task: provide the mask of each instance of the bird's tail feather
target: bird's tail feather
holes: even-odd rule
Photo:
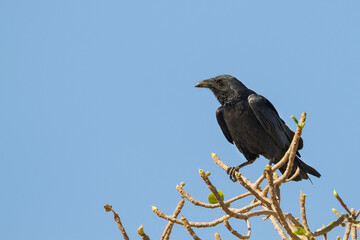
[[[297,177],[294,178],[294,181],[299,181],[303,179],[309,179],[308,173],[319,178],[321,175],[318,171],[313,168],[305,163],[300,159],[296,156],[294,160],[294,162],[292,170],[290,175],[289,177],[290,179],[292,175],[295,174],[297,167],[301,168],[300,169],[300,172]],[[285,172],[287,165],[286,163],[285,165],[280,168],[279,170],[283,173]]]

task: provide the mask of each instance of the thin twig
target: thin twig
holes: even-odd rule
[[[122,224],[119,216],[117,212],[113,210],[111,205],[106,204],[104,207],[106,211],[107,212],[112,211],[114,215],[114,219],[119,229],[123,236],[124,240],[129,240],[129,238],[125,230],[125,229]]]
[[[338,226],[344,221],[345,217],[343,214],[341,217],[336,220],[336,221],[324,228],[322,228],[322,229],[312,233],[313,236],[315,237],[323,235],[329,232],[333,229]]]
[[[189,223],[191,227],[202,228],[214,227],[215,226],[219,224],[224,222],[224,220],[232,218],[228,215],[226,215],[222,217],[209,222],[191,222]],[[175,223],[181,225],[183,225],[181,221],[177,219],[170,215],[166,215],[159,210],[157,209],[155,212],[159,217],[164,219]],[[271,211],[265,210],[261,210],[259,211],[255,211],[250,214],[249,213],[245,215],[245,217],[250,218],[256,216],[264,215],[269,216],[276,213]],[[249,211],[253,208],[258,206],[262,204],[260,202],[256,202],[239,209],[233,210],[237,213],[244,213]]]
[[[305,230],[311,234],[311,231],[308,225],[307,220],[306,214],[305,203],[306,194],[303,194],[300,190],[300,212],[302,223],[304,227]]]
[[[214,195],[220,205],[222,210],[232,217],[240,219],[247,219],[242,215],[244,214],[239,214],[232,211],[225,205],[219,194],[217,190],[213,185],[203,170],[200,170],[199,172],[201,177],[204,181],[209,189]]]
[[[190,194],[185,191],[180,185],[176,186],[177,191],[190,202],[197,206],[200,206],[206,208],[216,208],[220,207],[220,205],[219,203],[213,204],[211,204],[199,201],[191,196]],[[251,193],[249,192],[242,194],[228,200],[223,203],[227,205],[238,200],[242,199],[246,197],[251,196]]]
[[[212,157],[213,161],[225,171],[227,171],[229,168],[230,167],[221,160],[220,159],[215,153],[211,152]],[[265,178],[262,174],[256,182],[255,182],[253,187],[257,189],[259,188],[259,186],[261,183]],[[246,193],[250,195],[252,194],[248,193]]]
[[[276,195],[274,187],[273,176],[272,170],[270,166],[268,164],[266,168],[265,167],[265,172],[268,183],[269,188],[269,192],[271,199],[273,209],[274,209],[278,216],[280,224],[281,224],[289,235],[290,236],[294,239],[299,239],[291,230],[280,207],[279,203],[276,198]]]
[[[261,204],[261,202],[255,202],[253,203],[252,203],[240,209],[233,209],[235,210],[231,209],[231,210],[237,213],[246,213],[256,207],[260,206]]]
[[[259,189],[260,184],[265,180],[265,176],[263,174],[255,181],[254,186],[254,188]]]
[[[174,224],[173,222],[169,221],[161,237],[161,240],[168,240],[170,236],[172,229],[172,228]],[[173,215],[174,219],[175,217],[176,219],[179,214],[184,205],[185,201],[182,197],[174,211]]]
[[[239,174],[235,174],[235,176],[239,183],[250,192],[253,196],[264,204],[269,208],[271,204],[269,199],[262,197],[257,189],[252,188],[251,185],[245,183],[244,179],[243,181],[243,175],[242,177],[241,173],[237,173]]]
[[[143,225],[142,225],[138,228],[137,232],[141,237],[143,240],[150,240],[150,237],[149,239],[148,235],[145,234],[143,227]]]
[[[343,240],[348,240],[349,236],[351,231],[352,223],[348,222],[347,224],[343,238]]]
[[[292,171],[293,164],[296,154],[298,148],[298,144],[302,133],[302,125],[305,124],[306,117],[306,113],[304,112],[303,112],[294,136],[289,148],[289,157],[286,170],[285,171],[281,177],[275,181],[274,182],[275,185],[286,181]]]
[[[217,232],[215,234],[215,240],[221,240],[220,234]]]
[[[226,212],[229,216],[240,219],[246,219],[254,216],[265,215],[275,215],[277,214],[273,211],[269,210],[263,210],[255,211],[245,214],[241,214],[235,211],[232,211],[233,209],[230,210],[224,203],[221,198],[217,190],[213,185],[203,170],[199,170],[201,171],[199,172],[201,177],[207,185],[207,186],[211,192],[212,192],[219,203],[221,207],[222,210]]]
[[[287,160],[289,156],[289,148],[287,151],[279,162],[272,167],[272,171],[274,172],[287,162]],[[254,186],[254,188],[258,188],[260,185],[266,178],[264,174],[263,174],[255,181]]]
[[[285,216],[289,219],[290,219],[291,222],[297,227],[305,228],[304,227],[304,226],[297,221],[294,216],[290,213],[286,213]]]
[[[342,199],[339,195],[338,192],[337,194],[335,190],[334,189],[334,193],[336,193],[335,195],[336,198],[347,212],[351,215],[352,213]]]
[[[357,219],[360,214],[360,208],[355,215],[355,221]]]
[[[227,172],[230,167],[231,166],[229,166],[219,159],[219,158],[216,153],[211,152],[211,155],[214,162],[226,172]]]
[[[232,217],[228,215],[225,215],[222,217],[214,220],[210,222],[189,222],[190,227],[203,228],[213,227],[221,223],[230,218]],[[271,210],[258,210],[253,212],[245,213],[243,214],[243,218],[241,219],[247,219],[253,217],[265,215],[268,216],[277,216],[276,212],[275,212]],[[179,219],[172,217],[174,216],[164,214],[164,213],[157,209],[155,212],[157,216],[164,219],[175,223],[180,225],[184,225],[183,224]],[[239,213],[239,211],[236,212]]]
[[[332,208],[333,213],[338,217],[342,217],[341,216],[335,208]]]
[[[351,239],[353,240],[357,240],[357,229],[355,225],[353,224],[352,223],[351,232]]]
[[[287,162],[289,157],[290,151],[290,147],[284,155],[282,159],[273,166],[272,167],[273,172],[275,172],[277,170]],[[293,140],[293,142],[295,138],[294,136]]]
[[[186,218],[182,216],[181,218],[181,222],[182,221],[184,226],[189,234],[193,237],[193,239],[197,240],[201,240],[200,239],[195,233],[192,229],[190,225],[189,224],[189,223]]]
[[[293,180],[298,176],[300,172],[300,168],[298,166],[295,172],[291,177],[286,180],[286,182],[289,182]]]
[[[234,235],[240,239],[249,239],[251,234],[251,228],[249,220],[246,220],[248,231],[249,232],[245,235],[242,235],[240,234],[230,226],[229,222],[227,221],[228,220],[224,221],[224,224],[227,229]]]
[[[272,223],[275,229],[278,233],[282,240],[288,240],[288,238],[285,233],[284,231],[279,224],[274,216],[270,216],[270,220]]]

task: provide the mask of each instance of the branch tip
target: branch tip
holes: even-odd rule
[[[152,211],[155,213],[157,213],[158,209],[157,207],[153,206],[152,207]]]
[[[144,235],[144,231],[143,226],[142,224],[137,230],[138,235],[143,236]]]
[[[108,212],[112,211],[112,205],[106,204],[104,206],[105,211]]]
[[[269,171],[271,168],[271,166],[267,164],[265,168],[266,171]]]

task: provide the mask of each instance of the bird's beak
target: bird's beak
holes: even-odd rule
[[[204,80],[197,83],[194,87],[205,88],[209,88],[213,86],[213,82],[212,80],[214,79],[206,79],[208,80]]]

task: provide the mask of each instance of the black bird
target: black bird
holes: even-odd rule
[[[247,161],[236,167],[230,168],[228,172],[231,180],[236,181],[234,175],[236,171],[245,166],[252,163],[261,155],[270,160],[270,164],[280,161],[289,147],[294,134],[280,117],[274,106],[264,97],[249,89],[235,77],[228,75],[220,75],[216,77],[196,83],[195,87],[208,88],[214,93],[221,105],[216,112],[216,117],[222,131],[226,138],[230,143],[235,144],[239,151],[243,154]],[[321,177],[320,173],[299,159],[300,155],[297,151],[299,157],[295,157],[293,168],[290,176],[293,175],[298,167],[300,168],[300,174],[293,180],[298,181],[304,179],[309,179],[308,173],[317,177]],[[304,140],[300,139],[298,149],[302,149]],[[279,169],[283,174],[286,169],[286,164]]]

